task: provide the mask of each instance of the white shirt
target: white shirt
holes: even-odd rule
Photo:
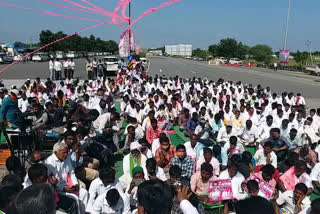
[[[48,174],[52,174],[58,179],[57,190],[59,192],[63,192],[64,187],[67,185],[67,173],[70,177],[73,185],[77,185],[78,181],[75,174],[71,159],[68,157],[65,161],[61,161],[57,158],[55,154],[50,155],[45,161],[46,166],[47,164],[48,170]]]
[[[50,60],[49,63],[49,70],[53,70],[54,68],[54,64],[52,60]]]
[[[100,115],[92,124],[93,126],[96,130],[97,131],[102,134],[103,133],[103,129],[104,129],[107,122],[111,121],[110,117],[111,115],[111,113],[107,113]],[[114,131],[118,131],[119,129],[115,124],[113,127],[112,125],[112,130]]]
[[[276,202],[278,205],[282,205],[282,209],[286,210],[289,214],[296,214],[298,211],[296,203],[294,199],[294,195],[293,191],[287,191],[279,195],[279,197],[276,201]],[[309,207],[311,203],[309,197],[305,197],[302,201],[301,206],[302,210],[303,210]]]
[[[54,64],[54,70],[57,71],[61,71],[62,69],[62,65],[59,61],[55,61]]]
[[[123,189],[118,179],[115,179],[115,181],[107,186],[106,185],[105,187],[100,178],[97,178],[92,181],[92,182],[89,189],[89,199],[86,211],[89,212],[91,212],[95,201],[97,197],[101,195],[106,193],[109,190],[114,188],[118,190],[119,193],[123,193]]]
[[[312,181],[315,181],[320,182],[320,163],[317,163],[312,170],[311,174],[310,174]]]
[[[232,179],[229,174],[228,169],[226,169],[220,174],[219,179],[231,179],[232,187],[233,197],[238,200],[241,200],[245,198],[246,196],[246,195],[242,190],[241,185],[245,180],[244,176],[239,172],[237,172],[235,176]]]
[[[214,157],[213,156],[210,162],[211,167],[212,166],[214,170],[214,174],[217,176],[219,176],[220,172],[220,164],[218,160]],[[203,154],[202,153],[196,163],[196,170],[200,172],[201,166],[205,161]]]
[[[151,147],[153,157],[155,157],[156,152],[158,149],[159,147],[160,149],[160,142],[158,137],[157,139],[155,139],[152,143],[152,149]]]
[[[223,126],[219,131],[217,138],[217,141],[220,142],[222,141],[229,142],[230,137],[232,136],[236,136],[233,131],[232,129],[229,134],[228,132],[227,134],[226,126]]]
[[[265,154],[263,149],[258,149],[260,150],[257,150],[254,156],[255,162],[256,162],[256,166],[262,165],[266,165],[267,163],[267,156]],[[273,165],[276,169],[277,167],[277,157],[276,155],[272,150],[270,154],[271,158],[270,156],[271,165]]]
[[[98,197],[94,203],[91,213],[92,214],[131,214],[130,204],[129,200],[125,194],[119,192],[120,196],[119,200],[116,206],[111,208],[106,199],[106,194],[103,194]]]
[[[251,127],[249,131],[246,127],[247,126],[243,126],[241,129],[241,131],[239,132],[242,139],[240,139],[240,141],[247,144],[247,143],[252,142],[256,139],[258,138],[258,131],[256,127],[254,126]]]
[[[95,109],[99,112],[99,116],[100,115],[104,114],[108,112],[108,109],[106,108],[102,109],[99,104],[97,105],[92,109]]]

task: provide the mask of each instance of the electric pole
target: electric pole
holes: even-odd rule
[[[129,56],[131,56],[131,28],[130,28],[128,33],[129,35]],[[129,28],[131,24],[131,0],[129,3],[129,7],[128,5],[129,9]]]

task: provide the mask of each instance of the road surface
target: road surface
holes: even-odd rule
[[[210,80],[218,80],[220,77],[226,80],[241,81],[246,84],[251,84],[256,85],[260,84],[264,87],[269,86],[273,91],[281,94],[284,91],[297,93],[301,93],[306,99],[307,104],[309,108],[316,108],[320,107],[320,78],[306,74],[296,72],[284,71],[274,71],[269,69],[251,68],[237,67],[239,68],[232,67],[212,65],[202,62],[184,59],[163,57],[150,57],[150,64],[149,75],[153,75],[157,74],[159,75],[174,76],[178,75],[184,78],[189,78],[196,77],[207,78]]]

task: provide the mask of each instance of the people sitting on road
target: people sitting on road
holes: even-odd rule
[[[72,65],[64,66],[68,80],[59,82],[49,79],[45,81],[38,79],[33,83],[30,79],[20,88],[14,87],[6,96],[5,90],[0,91],[1,106],[0,111],[0,118],[6,128],[16,126],[23,130],[23,123],[18,122],[24,118],[31,120],[30,131],[40,146],[29,151],[23,149],[27,154],[8,158],[6,166],[8,172],[1,182],[0,191],[0,211],[8,213],[23,213],[23,208],[45,210],[46,213],[55,213],[56,210],[67,213],[141,213],[154,214],[175,213],[194,214],[221,208],[223,212],[250,213],[252,207],[262,213],[319,213],[320,201],[315,197],[320,197],[320,145],[320,108],[307,111],[308,104],[302,95],[285,92],[278,95],[269,87],[246,85],[240,82],[199,78],[184,79],[180,77],[147,76],[139,65],[130,71],[122,65],[115,80],[106,77],[103,66],[99,60],[94,60],[93,65],[89,60],[86,65],[89,80],[73,79]],[[59,81],[62,77],[62,67],[60,62],[54,61],[51,75]],[[51,143],[52,149],[49,153],[41,149],[41,145]],[[55,142],[50,138],[55,131]],[[28,204],[33,199],[37,204]],[[18,153],[17,147],[12,151]]]

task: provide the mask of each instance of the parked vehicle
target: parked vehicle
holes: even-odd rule
[[[34,54],[32,57],[32,61],[37,62],[41,62],[48,61],[49,59],[48,55],[47,54],[39,53],[38,54]]]
[[[224,64],[222,63],[227,64],[228,62],[228,60],[224,57],[219,57],[215,59],[217,60],[216,61],[220,64]]]
[[[243,64],[243,63],[240,59],[236,58],[231,58],[229,61],[230,64],[231,62],[231,65],[238,64],[240,66],[244,65]]]
[[[306,67],[306,71],[309,72],[310,72],[310,74],[318,76],[320,75],[320,63],[319,65],[315,65],[308,67]]]
[[[106,66],[107,71],[110,75],[113,74],[113,75],[118,71],[119,67],[119,61],[117,57],[112,56],[108,56],[103,58],[104,63]]]
[[[69,51],[66,55],[67,58],[76,58],[75,52],[73,51]]]
[[[66,58],[65,54],[63,52],[59,51],[57,52],[56,53],[56,59],[62,59]]]
[[[0,54],[0,63],[12,63],[13,61],[13,57],[9,56],[6,54]]]

